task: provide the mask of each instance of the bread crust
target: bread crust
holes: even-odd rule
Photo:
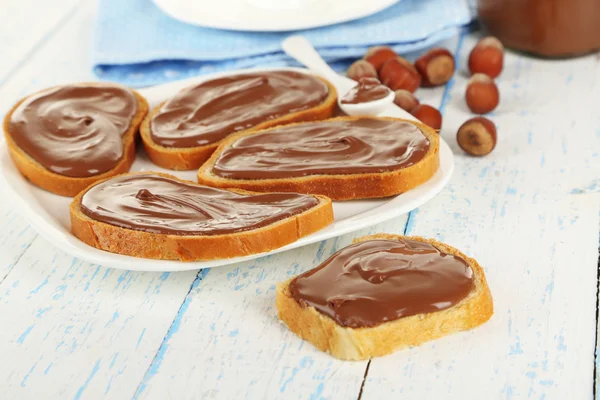
[[[140,130],[142,139],[146,152],[154,164],[167,169],[176,170],[193,170],[199,168],[213,153],[226,138],[218,142],[196,147],[186,148],[171,148],[162,146],[154,142],[151,135],[150,122],[155,115],[159,112],[161,107],[167,102],[165,101],[153,109],[150,112],[143,121]],[[285,116],[261,123],[251,128],[238,132],[245,133],[253,132],[275,126],[288,124],[301,121],[313,121],[326,119],[331,117],[335,110],[337,103],[337,93],[335,87],[329,82],[323,78],[317,77],[327,85],[329,93],[324,102],[312,108],[305,110],[285,115]]]
[[[95,220],[82,213],[80,205],[83,196],[94,184],[74,197],[70,206],[71,226],[72,233],[82,241],[89,245],[109,252],[138,257],[168,260],[190,261],[209,260],[238,257],[270,251],[284,246],[321,229],[333,222],[333,210],[331,200],[323,196],[315,196],[320,201],[318,205],[304,212],[257,229],[229,234],[217,235],[180,235],[152,233],[123,228]],[[182,182],[189,182],[167,174],[152,172],[154,174]],[[251,192],[240,190],[230,190],[233,192],[243,194],[256,194]],[[121,174],[127,176],[148,174],[148,172]],[[95,183],[103,183],[108,178]]]
[[[3,129],[10,157],[21,174],[36,186],[58,195],[71,197],[76,195],[83,189],[100,180],[112,177],[129,171],[135,159],[135,150],[136,138],[140,124],[148,111],[148,101],[136,91],[121,85],[115,85],[133,91],[137,100],[137,110],[132,120],[128,130],[122,137],[123,143],[123,156],[112,170],[90,177],[69,177],[52,172],[40,164],[21,149],[12,138],[9,129],[12,114],[21,103],[31,96],[39,92],[27,96],[18,101],[6,115],[3,122]],[[83,82],[82,85],[99,86],[104,84],[91,82]],[[52,87],[43,90],[52,89]]]
[[[411,123],[419,127],[430,142],[430,147],[424,158],[412,166],[398,170],[379,173],[349,174],[341,175],[313,175],[302,177],[279,179],[242,180],[223,178],[212,174],[212,168],[222,152],[240,138],[259,132],[239,133],[224,140],[208,161],[198,170],[198,181],[206,185],[221,188],[236,188],[261,192],[293,192],[324,195],[337,201],[360,199],[388,197],[406,192],[427,181],[433,176],[439,167],[439,135],[432,129],[424,124],[412,121],[389,117],[368,117],[386,120],[393,120]],[[327,120],[332,121],[356,120],[364,117],[340,117]],[[277,128],[275,127],[260,132],[260,133]]]
[[[405,236],[386,234],[377,234],[356,239],[353,243],[376,239],[384,239],[397,240],[402,238],[429,243],[443,251],[460,257],[467,261],[474,274],[474,287],[468,296],[452,307],[438,312],[414,315],[383,323],[374,327],[352,328],[340,326],[331,318],[322,314],[312,306],[303,307],[290,295],[289,286],[291,279],[278,284],[276,290],[276,303],[279,318],[287,325],[289,329],[321,350],[329,353],[334,357],[345,360],[362,360],[385,355],[406,347],[416,346],[449,334],[474,328],[489,320],[493,314],[493,302],[483,269],[476,260],[468,257],[458,250],[441,242],[416,236]]]

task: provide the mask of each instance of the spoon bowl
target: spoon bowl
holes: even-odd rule
[[[395,96],[394,92],[390,90],[387,96],[380,99],[370,101],[366,102],[356,103],[342,103],[342,97],[338,97],[338,105],[344,112],[350,116],[369,115],[378,115],[382,113],[393,103]]]
[[[338,93],[338,105],[345,113],[352,116],[363,115],[376,116],[393,107],[393,115],[410,120],[416,120],[412,115],[393,104],[395,94],[392,90],[386,97],[372,101],[354,104],[347,104],[341,103],[341,98],[358,84],[356,81],[338,74],[324,61],[307,39],[302,36],[297,35],[286,38],[282,42],[282,48],[286,54],[302,64],[312,71],[326,79],[333,84]]]

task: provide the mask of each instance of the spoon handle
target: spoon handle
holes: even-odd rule
[[[344,78],[337,74],[321,57],[307,39],[302,36],[297,35],[286,38],[282,43],[282,47],[285,53],[307,67],[311,70],[320,74],[344,92],[355,86],[356,82]]]
[[[321,57],[311,44],[305,37],[299,35],[295,35],[289,37],[282,41],[282,48],[287,55],[293,58],[311,70],[321,75],[333,84],[340,95],[347,93],[350,89],[356,85],[356,82],[346,77],[337,74]],[[392,103],[384,112],[385,115],[417,121],[417,119],[409,113]]]

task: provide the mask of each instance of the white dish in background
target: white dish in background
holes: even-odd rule
[[[67,253],[89,262],[120,269],[150,271],[179,271],[214,267],[236,263],[300,247],[371,226],[407,213],[428,201],[441,191],[450,178],[454,167],[453,153],[444,140],[440,138],[440,168],[430,180],[410,191],[391,198],[337,202],[333,203],[335,218],[334,222],[322,230],[274,251],[236,258],[195,262],[168,261],[139,258],[106,252],[85,244],[70,233],[69,206],[72,198],[59,196],[43,190],[29,183],[17,170],[11,160],[5,145],[0,146],[0,170],[7,190],[13,198],[15,207],[44,238]],[[254,69],[208,75],[140,90],[141,94],[146,97],[152,107],[176,93],[180,89],[189,85],[220,76],[259,71],[268,69]],[[167,173],[196,182],[196,171],[173,171],[160,168],[151,163],[139,144],[137,157],[130,171],[155,171]],[[383,115],[400,117],[397,107],[393,106]],[[307,72],[302,69],[286,68],[300,72]]]
[[[379,12],[401,0],[241,0],[152,0],[164,12],[174,18],[186,23],[206,27],[238,31],[288,31],[321,27],[362,18]]]

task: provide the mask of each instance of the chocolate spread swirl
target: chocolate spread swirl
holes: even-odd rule
[[[390,94],[391,90],[385,86],[376,78],[363,77],[358,81],[358,85],[353,88],[341,99],[341,103],[346,104],[357,104],[369,102],[384,98]]]
[[[310,75],[291,71],[273,71],[238,75],[211,80],[183,90],[161,106],[159,111],[151,120],[151,133],[153,141],[162,146],[172,148],[186,148],[206,145],[220,141],[228,135],[289,114],[303,111],[322,104],[329,94],[329,90],[326,84],[317,78]]]
[[[333,120],[278,127],[264,132],[242,137],[221,153],[212,169],[212,173],[223,178],[236,179],[254,179],[287,178],[323,174],[346,174],[377,173],[396,170],[408,167],[423,159],[429,148],[429,141],[417,126],[407,122],[364,117],[354,120]]]
[[[154,233],[182,235],[220,235],[256,229],[304,212],[318,205],[319,201],[314,196],[291,193],[274,193],[251,195],[240,194],[229,191],[184,182],[152,174],[136,174],[114,178],[94,186],[85,193],[81,200],[81,211],[90,218],[123,228]]]
[[[116,85],[104,84],[87,85],[83,84],[75,84],[56,87],[31,95],[18,105],[11,115],[8,126],[8,132],[16,145],[42,166],[55,173],[70,177],[88,177],[97,175],[113,169],[123,157],[123,146],[122,137],[129,129],[133,118],[137,111],[137,99],[131,90]]]
[[[289,287],[292,297],[302,305],[314,307],[321,313],[333,319],[341,326],[354,328],[371,327],[400,318],[418,314],[435,312],[449,308],[458,303],[471,292],[473,285],[473,272],[465,260],[459,257],[445,253],[428,243],[407,239],[398,240],[371,240],[357,243],[340,250],[318,267],[302,274],[291,281]]]

